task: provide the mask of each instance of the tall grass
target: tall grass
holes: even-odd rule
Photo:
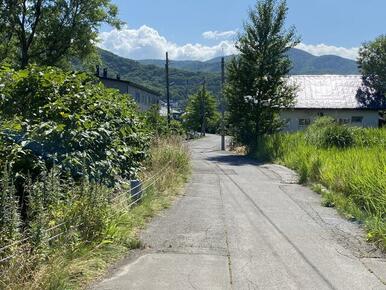
[[[301,182],[317,183],[328,189],[321,190],[325,205],[334,206],[346,216],[364,223],[368,232],[369,240],[377,242],[386,250],[386,129],[350,129],[354,141],[352,145],[346,148],[317,146],[307,141],[308,133],[280,134],[265,137],[260,140],[260,145],[256,156],[261,159],[277,162],[295,170],[299,173]]]
[[[129,194],[129,186],[123,182],[121,187],[113,189],[86,181],[79,183],[63,182],[55,172],[48,173],[45,180],[35,184],[30,188],[31,200],[29,224],[13,233],[19,224],[18,214],[10,214],[8,219],[15,224],[5,238],[3,245],[27,236],[31,238],[25,243],[9,248],[0,258],[9,255],[15,255],[15,258],[0,264],[0,289],[74,289],[83,288],[106,270],[110,264],[122,257],[131,249],[140,247],[137,233],[154,214],[169,206],[188,176],[190,168],[188,151],[178,137],[155,140],[151,150],[151,156],[145,165],[146,169],[141,174],[141,179],[145,180],[161,172],[153,182],[143,184],[147,187],[143,200],[135,207],[127,207],[133,200]],[[11,194],[3,194],[3,199],[9,202]],[[53,228],[49,232],[46,228]],[[57,238],[49,240],[59,234]]]

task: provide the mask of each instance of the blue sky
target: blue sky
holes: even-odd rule
[[[199,59],[204,60],[216,56],[224,50],[226,54],[235,52],[232,46],[235,31],[242,29],[242,23],[246,19],[248,8],[254,5],[255,0],[166,0],[159,1],[141,0],[112,0],[120,9],[120,18],[125,21],[127,25],[121,32],[117,32],[106,26],[102,28],[102,41],[101,46],[123,56],[137,59],[142,58],[160,58],[163,54],[162,50],[170,50],[172,55],[178,59]],[[344,57],[355,58],[359,46],[365,41],[372,40],[378,35],[386,33],[386,0],[287,0],[289,11],[287,23],[295,26],[302,39],[301,48],[317,55],[328,54],[336,54]]]

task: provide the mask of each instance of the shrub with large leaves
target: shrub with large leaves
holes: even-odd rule
[[[54,164],[60,168],[63,172],[77,179],[86,173],[90,179],[110,185],[118,178],[130,178],[136,175],[146,154],[150,142],[147,130],[141,121],[136,104],[129,96],[119,94],[116,90],[106,89],[91,76],[84,73],[72,73],[53,68],[41,68],[32,66],[24,70],[17,71],[7,68],[0,69],[0,112],[1,116],[0,131],[1,144],[0,153],[0,162],[10,164],[19,180],[24,181],[28,175],[36,176],[46,167],[50,167]]]

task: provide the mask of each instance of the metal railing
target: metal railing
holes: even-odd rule
[[[110,200],[110,203],[114,203],[119,199],[126,196],[126,199],[123,199],[116,204],[121,205],[125,202],[131,201],[128,205],[128,209],[135,205],[143,199],[145,198],[148,189],[156,184],[165,174],[170,166],[171,162],[170,160],[164,167],[150,177],[143,181],[135,187],[130,187],[129,191],[132,193],[134,189],[141,188],[133,195],[129,194],[129,200],[128,195],[126,191],[116,196]],[[15,258],[24,252],[25,252],[29,249],[23,249],[22,246],[27,244],[28,241],[32,239],[31,235],[24,238],[13,242],[8,245],[4,246],[0,249],[0,254],[9,249],[16,246],[19,248],[16,252],[4,258],[0,259],[0,264],[4,263]],[[52,236],[44,238],[41,242],[47,243],[57,239],[67,233],[72,229],[82,226],[85,223],[81,223],[77,225],[70,225],[65,229],[58,233]],[[54,230],[66,225],[68,222],[63,222],[58,224],[42,231],[45,233],[48,233]]]

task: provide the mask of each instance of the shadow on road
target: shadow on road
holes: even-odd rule
[[[236,155],[218,155],[216,156],[210,156],[206,158],[206,160],[234,166],[252,165],[259,166],[265,164],[256,160],[246,156]]]

